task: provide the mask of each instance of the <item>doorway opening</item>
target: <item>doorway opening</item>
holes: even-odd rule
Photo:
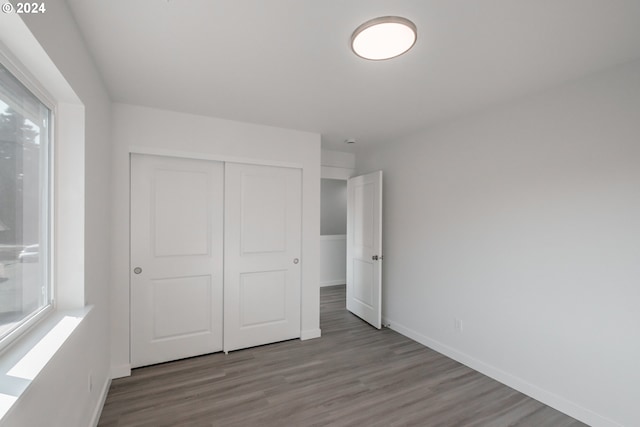
[[[320,249],[320,287],[346,284],[346,253],[347,231],[347,181],[339,179],[323,179],[321,181],[321,226]]]

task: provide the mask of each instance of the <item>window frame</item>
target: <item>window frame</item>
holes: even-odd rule
[[[50,95],[25,67],[8,53],[0,42],[0,64],[4,67],[39,101],[49,110],[48,132],[47,175],[46,180],[48,197],[46,209],[47,215],[47,263],[46,268],[48,300],[47,304],[20,321],[6,336],[0,339],[0,355],[15,342],[43,320],[55,312],[56,308],[56,298],[57,290],[55,278],[55,211],[56,202],[55,193],[55,161],[56,155],[55,144],[57,108]]]

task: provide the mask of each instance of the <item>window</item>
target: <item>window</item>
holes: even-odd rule
[[[51,150],[50,135],[51,111],[6,68],[0,64],[0,349],[35,320],[52,305],[52,290],[50,268],[50,217],[51,191],[50,178]]]

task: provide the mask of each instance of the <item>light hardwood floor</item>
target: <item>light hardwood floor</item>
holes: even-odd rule
[[[321,288],[321,318],[322,338],[306,341],[295,340],[233,352],[228,355],[218,353],[134,370],[131,377],[113,380],[99,424],[100,427],[147,426],[458,426],[489,426],[576,427],[586,425],[388,329],[376,330],[345,310],[345,286]]]

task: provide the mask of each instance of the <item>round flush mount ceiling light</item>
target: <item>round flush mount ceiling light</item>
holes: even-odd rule
[[[394,58],[408,51],[415,44],[417,37],[417,29],[414,23],[405,18],[393,16],[386,16],[373,19],[366,22],[359,26],[353,33],[351,39],[351,46],[354,53],[362,58],[372,60],[382,60]]]

